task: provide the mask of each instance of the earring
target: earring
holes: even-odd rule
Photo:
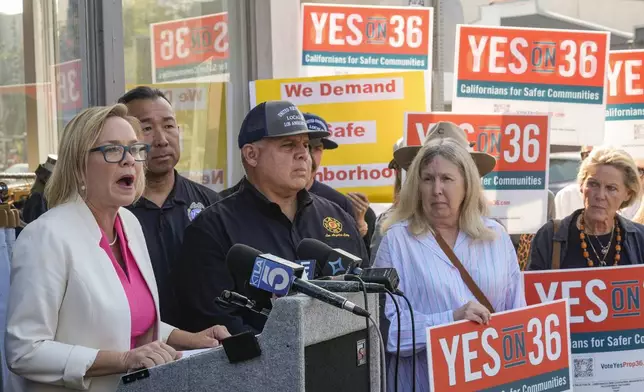
[[[82,190],[80,191],[85,191],[86,188],[85,185],[81,185],[80,189]]]

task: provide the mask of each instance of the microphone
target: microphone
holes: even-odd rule
[[[301,279],[303,267],[282,258],[269,254],[265,254],[251,247],[241,244],[236,244],[230,249],[237,248],[234,253],[244,256],[244,259],[237,259],[237,262],[229,264],[232,274],[250,275],[249,284],[258,289],[279,296],[285,295],[292,291],[298,292],[363,317],[369,317],[370,313],[344,298]]]
[[[223,290],[221,296],[216,298],[216,302],[224,306],[234,306],[242,308],[247,309],[255,313],[268,317],[270,310],[266,309],[258,309],[255,302],[240,294],[227,290]]]
[[[335,276],[347,274],[359,274],[361,270],[359,267],[362,263],[362,259],[341,249],[335,249],[324,243],[318,240],[310,238],[304,238],[298,245],[296,251],[298,258],[303,259],[311,259],[316,260],[319,267],[319,274],[323,276]]]
[[[227,290],[223,290],[221,297],[227,302],[241,306],[246,307],[255,307],[255,302],[242,295],[232,291]]]
[[[363,288],[361,282],[351,281],[323,280],[314,280],[308,282],[312,284],[332,292],[363,292]],[[375,283],[366,283],[365,281],[364,286],[368,293],[386,293],[386,288],[384,285]]]
[[[356,275],[365,282],[382,284],[389,290],[397,294],[403,294],[398,288],[400,279],[395,268],[368,268],[362,269],[358,267],[362,260],[358,257],[340,249],[334,249],[325,243],[315,239],[307,238],[298,243],[297,254],[299,258],[308,258],[317,260],[319,264],[327,263],[330,265],[334,263],[330,261],[340,256],[340,262],[346,270],[342,272],[336,270],[331,276],[344,274],[344,280],[356,280]]]

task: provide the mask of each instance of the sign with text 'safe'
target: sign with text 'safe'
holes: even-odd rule
[[[226,107],[226,83],[178,83],[156,84],[149,86],[161,90],[171,103],[174,110],[179,131],[181,156],[176,168],[179,173],[218,192],[227,187],[227,130]],[[137,85],[127,85],[128,90]]]
[[[431,392],[453,391],[464,392],[483,391],[492,392],[527,391],[552,392],[571,391],[570,346],[568,307],[564,299],[553,303],[527,307],[493,314],[488,325],[482,325],[469,321],[461,321],[450,324],[427,328],[427,348]]]
[[[497,161],[494,171],[480,179],[490,206],[491,216],[500,220],[511,234],[535,233],[546,221],[548,195],[547,191],[549,167],[549,126],[550,120],[548,115],[482,114],[471,114],[444,112],[432,113],[407,113],[405,119],[405,133],[404,138],[407,145],[420,145],[432,126],[441,121],[448,121],[457,124],[465,131],[474,151],[485,152],[495,157]]]
[[[636,159],[644,159],[644,50],[629,50],[627,51],[610,51],[609,56],[609,68],[607,73],[608,85],[605,134],[605,143],[622,146]]]
[[[425,88],[425,74],[422,70],[405,72],[262,80],[250,82],[251,107],[268,100],[285,100],[297,105],[301,111],[315,114],[323,118],[329,125],[332,140],[339,144],[339,149],[325,151],[316,175],[319,181],[343,192],[364,192],[371,202],[391,203],[395,172],[387,167],[392,157],[392,147],[403,134],[403,118],[406,111],[427,111]]]
[[[604,124],[606,103],[605,94],[607,51],[609,44],[609,32],[600,32],[499,27],[469,26],[460,25],[457,30],[455,68],[456,79],[453,100],[453,112],[475,112],[548,113],[552,114],[551,143],[559,145],[601,145],[604,140]]]
[[[152,73],[153,83],[170,82],[194,82],[227,81],[229,50],[228,25],[228,12],[156,23],[150,25],[152,60]]]
[[[632,392],[644,390],[644,379],[642,375],[644,368],[644,316],[642,309],[641,297],[644,283],[644,265],[618,267],[573,269],[524,272],[523,276],[527,304],[545,303],[567,297],[570,309],[571,348],[574,367],[574,383],[575,391],[605,391]],[[568,251],[579,251],[574,248]]]
[[[302,4],[301,22],[302,52],[301,65],[305,67],[320,67],[349,68],[356,72],[359,68],[373,69],[377,72],[401,70],[418,70],[431,71],[431,64],[433,21],[432,8],[315,4]]]

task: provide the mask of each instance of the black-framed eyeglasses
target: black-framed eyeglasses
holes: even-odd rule
[[[101,151],[106,162],[111,163],[119,163],[126,158],[126,153],[130,153],[136,161],[146,161],[150,149],[150,145],[143,143],[137,143],[127,146],[115,144],[111,144],[97,147],[90,149],[89,152],[94,152]]]

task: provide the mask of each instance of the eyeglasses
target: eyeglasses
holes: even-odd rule
[[[106,162],[111,163],[119,163],[125,159],[127,151],[137,161],[146,161],[150,149],[150,145],[143,143],[136,143],[129,146],[114,144],[101,146],[90,149],[89,152],[101,151]]]

